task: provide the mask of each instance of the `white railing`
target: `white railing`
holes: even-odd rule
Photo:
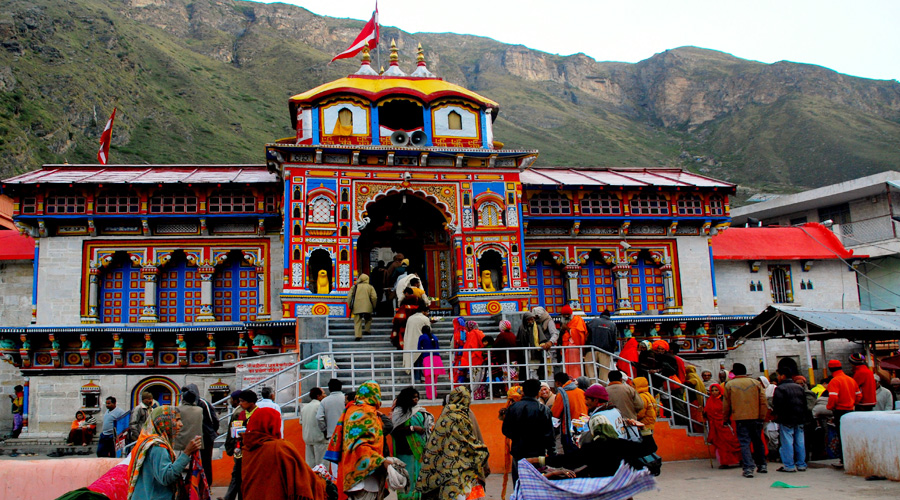
[[[897,222],[893,220],[890,215],[885,215],[872,218],[846,223],[840,225],[840,231],[844,244],[849,247],[897,238]]]

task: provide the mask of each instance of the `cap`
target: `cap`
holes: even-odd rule
[[[862,365],[866,363],[865,356],[861,353],[854,353],[849,356],[849,362],[854,365]]]
[[[588,397],[602,401],[609,401],[609,396],[608,392],[606,388],[599,384],[594,384],[587,388],[584,392],[584,396]]]
[[[562,307],[560,311],[562,315],[566,315],[568,316],[573,314],[573,309],[567,304]]]
[[[828,368],[838,368],[838,369],[842,368],[842,365],[840,361],[832,359],[828,361]]]
[[[258,400],[258,396],[254,391],[248,390],[242,390],[239,395],[239,399],[243,400],[249,403],[256,403]]]

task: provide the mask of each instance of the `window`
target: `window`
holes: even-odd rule
[[[808,220],[806,216],[792,218],[789,220],[789,224],[793,226],[794,225],[800,225],[804,224],[808,222]]]
[[[500,217],[501,211],[499,206],[495,203],[491,202],[487,202],[482,204],[479,208],[480,215],[479,226],[487,226],[494,227],[502,225]]]
[[[678,215],[703,215],[703,202],[698,196],[690,195],[678,197],[677,205]]]
[[[86,207],[85,197],[76,195],[55,195],[47,198],[45,204],[45,214],[81,214],[85,213],[85,205]]]
[[[820,222],[823,222],[827,220],[832,220],[834,224],[846,224],[852,222],[852,221],[848,202],[843,204],[820,208],[818,212]]]
[[[721,216],[725,215],[724,203],[724,199],[719,196],[710,196],[710,215],[715,216]]]
[[[455,111],[451,111],[448,115],[448,128],[452,130],[462,130],[462,119],[460,114]]]
[[[579,292],[582,303],[582,308],[585,314],[599,314],[606,310],[612,311],[616,310],[615,297],[615,284],[610,267],[593,260],[590,260],[581,266],[578,282]]]
[[[665,295],[662,272],[659,268],[646,258],[640,258],[630,267],[629,291],[635,312],[642,314],[660,314],[664,308],[665,300]]]
[[[591,193],[581,199],[581,210],[582,214],[591,215],[617,215],[621,214],[621,202],[616,196],[605,193]]]
[[[222,266],[218,268],[214,279],[213,312],[217,321],[252,321],[256,320],[258,302],[257,298],[258,288],[258,280],[255,267],[246,265],[241,259],[239,252],[233,252]]]
[[[100,214],[119,214],[138,213],[140,208],[140,200],[136,193],[132,192],[104,192],[99,195],[96,200],[95,213]]]
[[[793,295],[790,265],[779,265],[777,266],[769,266],[769,274],[771,293],[773,303],[793,303]]]
[[[668,202],[663,196],[655,194],[642,194],[634,197],[630,200],[631,213],[635,215],[669,215],[669,210]]]
[[[141,314],[144,297],[144,289],[139,267],[135,266],[127,257],[118,260],[118,266],[111,268],[104,274],[100,284],[101,316],[100,321],[104,323],[137,323]]]
[[[334,222],[334,208],[335,204],[328,197],[321,195],[312,200],[309,209],[309,222],[319,224],[330,224]]]
[[[35,214],[37,210],[37,197],[26,197],[22,199],[20,212],[23,214]]]
[[[529,202],[529,206],[531,214],[540,215],[567,215],[571,214],[571,203],[569,199],[559,193],[551,192],[544,192],[533,196]]]
[[[532,295],[530,299],[530,307],[542,306],[551,314],[559,314],[562,307],[566,304],[564,279],[562,271],[548,260],[539,257],[533,265],[528,266],[527,273],[529,285],[532,291]]]
[[[218,213],[246,213],[255,212],[255,206],[256,200],[252,193],[246,193],[232,189],[215,192],[208,200],[208,212],[213,214]]]
[[[274,195],[267,195],[265,198],[265,213],[277,213],[278,211],[277,206],[278,208],[278,198]]]
[[[160,193],[150,198],[150,213],[155,214],[173,214],[196,213],[198,209],[198,198],[194,193],[186,191],[176,191],[171,193]]]

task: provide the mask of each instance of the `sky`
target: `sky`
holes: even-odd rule
[[[581,52],[599,61],[636,62],[668,49],[689,45],[722,51],[741,58],[770,63],[784,60],[823,66],[845,74],[875,79],[900,79],[900,0],[811,1],[803,0],[716,0],[636,0],[626,1],[592,0],[452,0],[441,2],[430,0],[379,0],[380,25],[396,27],[408,32],[446,32],[477,35],[554,54],[568,55]],[[369,20],[376,0],[280,0],[284,3],[299,5],[317,14],[341,18]]]

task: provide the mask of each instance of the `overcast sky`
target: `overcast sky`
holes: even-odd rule
[[[486,36],[505,43],[518,44],[546,52],[566,55],[582,52],[599,61],[638,62],[664,50],[689,45],[718,50],[743,58],[769,63],[783,60],[821,65],[842,73],[874,79],[900,79],[900,0],[809,1],[805,0],[717,0],[635,0],[627,1],[593,0],[453,0],[438,2],[431,0],[379,0],[380,25],[397,27],[408,32],[448,32]],[[281,0],[305,8],[317,14],[368,21],[376,0]]]

